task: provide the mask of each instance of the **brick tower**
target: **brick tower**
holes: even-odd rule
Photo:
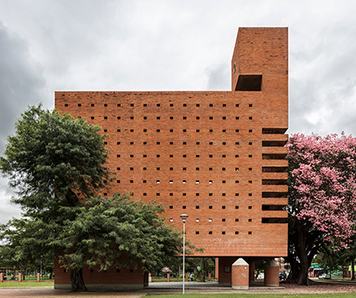
[[[61,112],[70,113],[75,117],[84,117],[90,122],[100,125],[107,135],[107,146],[110,151],[109,166],[117,175],[110,192],[102,195],[109,196],[118,191],[132,193],[134,199],[148,201],[157,200],[167,206],[165,216],[167,221],[181,227],[180,214],[188,214],[186,237],[196,246],[205,248],[205,252],[194,255],[219,258],[219,283],[231,283],[231,266],[239,256],[245,259],[253,270],[255,260],[287,256],[287,213],[282,209],[287,203],[287,162],[285,158],[288,149],[284,147],[288,137],[285,133],[288,127],[288,28],[240,28],[238,34],[231,64],[232,80],[232,90],[224,92],[64,92],[55,92],[55,106]],[[68,275],[56,265],[56,288],[65,288],[68,284]],[[103,280],[99,286],[106,283],[131,287],[123,275]],[[92,274],[100,275],[105,273],[92,273],[84,271],[84,280]],[[132,287],[143,287],[138,277]],[[112,274],[121,274],[115,269]],[[134,276],[142,276],[141,271]]]

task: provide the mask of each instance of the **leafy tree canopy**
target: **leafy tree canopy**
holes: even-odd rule
[[[106,166],[108,153],[104,145],[104,136],[100,134],[100,127],[89,124],[83,119],[74,119],[69,115],[61,115],[56,111],[43,110],[40,105],[26,110],[17,122],[15,134],[9,137],[4,155],[0,159],[0,169],[3,175],[8,178],[17,195],[12,201],[20,205],[23,211],[24,218],[11,220],[8,224],[0,226],[0,237],[4,244],[1,249],[5,254],[6,261],[10,261],[18,267],[24,268],[27,264],[32,263],[40,258],[56,255],[59,259],[62,266],[71,270],[71,280],[73,289],[86,290],[82,274],[84,264],[101,271],[111,267],[141,267],[145,269],[160,268],[181,250],[182,240],[178,232],[169,228],[160,216],[164,210],[162,206],[155,203],[134,202],[129,196],[118,194],[111,198],[96,197],[99,190],[105,187],[112,178],[112,174]]]
[[[291,136],[287,145],[289,149],[288,159],[289,163],[289,201],[288,210],[290,214],[290,253],[296,262],[294,269],[299,266],[298,270],[294,271],[294,276],[300,284],[307,284],[307,270],[314,256],[325,241],[346,249],[355,232],[356,208],[356,138],[342,134],[340,138],[337,134],[322,137],[314,135],[308,136],[301,134],[296,134]]]

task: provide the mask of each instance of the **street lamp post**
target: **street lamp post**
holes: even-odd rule
[[[185,214],[180,215],[180,216],[183,222],[183,294],[185,294],[185,223],[189,215]]]

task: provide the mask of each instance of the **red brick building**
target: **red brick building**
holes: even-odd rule
[[[288,28],[240,28],[231,62],[232,90],[224,92],[207,91],[191,92],[55,92],[55,107],[62,112],[70,113],[75,117],[84,117],[90,122],[100,125],[107,135],[107,146],[110,151],[109,164],[118,179],[112,183],[112,193],[103,194],[109,196],[116,192],[132,192],[134,199],[157,200],[167,206],[165,215],[168,222],[175,223],[179,229],[182,225],[180,215],[185,212],[189,217],[186,224],[187,236],[195,246],[205,248],[205,252],[195,255],[219,258],[219,282],[231,283],[231,264],[240,256],[250,264],[251,272],[256,259],[287,256],[287,225],[284,220],[288,214],[281,209],[287,204],[286,170],[288,165],[285,159],[288,150],[284,147],[288,137],[285,133],[288,127]],[[84,272],[84,278],[89,287],[92,282],[98,286],[107,283],[130,285],[134,287],[143,287],[143,273],[112,269],[111,273]],[[69,285],[69,274],[56,266],[56,288]]]

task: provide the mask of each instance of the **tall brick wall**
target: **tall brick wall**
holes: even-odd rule
[[[134,198],[147,201],[158,200],[166,206],[166,221],[181,229],[180,214],[185,213],[189,215],[186,225],[188,238],[198,247],[205,247],[204,256],[274,257],[287,255],[287,224],[279,222],[288,215],[281,208],[287,204],[286,194],[287,162],[284,158],[288,150],[283,147],[287,140],[286,130],[288,126],[288,49],[287,28],[240,28],[232,61],[232,81],[233,91],[217,92],[55,92],[55,107],[63,113],[70,113],[75,117],[84,117],[90,122],[100,125],[107,135],[107,146],[111,153],[109,157],[110,168],[116,172],[116,180],[112,183],[110,192],[102,194],[107,197],[116,192],[132,192]],[[261,91],[247,91],[251,87],[257,86]]]

